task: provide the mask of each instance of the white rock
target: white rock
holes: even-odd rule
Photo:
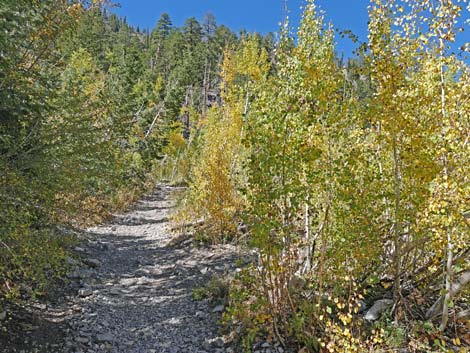
[[[201,269],[200,272],[200,273],[204,275],[205,274],[208,272],[208,268],[206,267],[205,267]]]

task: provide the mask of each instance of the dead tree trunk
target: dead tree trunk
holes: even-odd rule
[[[443,309],[445,306],[445,301],[448,297],[453,298],[464,289],[466,285],[470,283],[470,271],[466,271],[461,274],[451,285],[451,290],[447,293],[439,298],[428,310],[426,314],[426,319],[430,320],[439,316],[442,315]]]

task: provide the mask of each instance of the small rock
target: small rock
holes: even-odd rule
[[[88,258],[84,260],[84,262],[85,264],[91,267],[96,268],[100,266],[101,266],[101,262],[99,260],[90,258]]]
[[[84,288],[83,288],[78,291],[78,293],[79,297],[83,297],[82,298],[91,296],[93,293],[90,289]]]
[[[180,319],[178,318],[172,318],[167,322],[171,325],[176,325],[180,323]]]
[[[376,321],[384,311],[388,309],[393,303],[393,300],[389,299],[383,299],[375,302],[371,308],[369,309],[364,317],[365,320],[372,321]]]
[[[6,319],[7,315],[6,311],[4,311],[0,313],[0,321],[4,321]]]
[[[47,309],[47,305],[42,303],[37,303],[33,305],[35,306],[34,307],[37,309],[41,310],[45,310]]]
[[[220,313],[224,311],[224,305],[217,305],[212,311],[212,313]]]
[[[218,337],[213,340],[212,341],[212,345],[215,347],[221,348],[224,347],[225,342],[224,342],[223,338],[219,337]]]
[[[111,352],[113,348],[113,346],[111,344],[107,343],[104,345],[104,348],[109,352]]]
[[[113,287],[109,289],[109,293],[112,295],[120,295],[121,293],[122,292],[118,289],[119,288]]]
[[[133,278],[128,278],[120,280],[120,284],[123,286],[132,286],[136,284],[137,284],[137,279]]]
[[[137,284],[140,285],[147,285],[151,283],[151,280],[149,278],[143,277],[141,277],[137,279]]]
[[[89,341],[90,340],[86,337],[80,337],[76,338],[76,340],[78,343],[87,344]]]
[[[201,269],[200,272],[200,273],[204,275],[208,272],[208,268],[206,267],[205,267]]]
[[[100,334],[96,335],[96,341],[99,343],[112,342],[114,341],[114,337],[111,334],[107,333],[103,333],[105,334]]]

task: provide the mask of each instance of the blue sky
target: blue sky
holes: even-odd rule
[[[278,30],[278,24],[282,19],[282,0],[114,0],[122,6],[114,10],[117,14],[126,17],[130,24],[144,28],[153,28],[161,13],[167,11],[175,25],[179,26],[183,24],[185,19],[192,16],[202,20],[206,12],[212,12],[216,17],[218,24],[223,24],[237,32],[243,28],[249,31],[257,31],[263,33]],[[336,28],[343,29],[348,29],[359,36],[360,40],[365,40],[367,31],[367,10],[368,0],[318,0],[317,3],[324,9]],[[303,0],[288,0],[288,4],[292,26],[298,25]],[[350,57],[352,50],[357,46],[347,39],[342,40],[338,36],[338,52]]]
[[[128,23],[141,28],[153,28],[161,13],[168,12],[175,26],[181,26],[186,19],[193,16],[200,20],[209,12],[214,13],[218,24],[223,24],[237,32],[241,29],[245,29],[251,32],[255,31],[264,33],[277,31],[282,17],[283,0],[112,0],[116,3],[119,3],[121,7],[114,10],[117,14],[127,17]],[[359,37],[359,41],[367,41],[367,25],[368,19],[367,8],[370,2],[369,0],[316,0],[317,4],[326,12],[328,20],[332,22],[335,28],[342,30],[350,30]],[[300,19],[301,7],[306,0],[287,0],[292,27],[296,29]],[[357,46],[349,39],[342,39],[337,35],[337,50],[339,55],[344,54],[345,57],[350,57]],[[465,42],[470,41],[469,28],[467,27],[463,35],[459,37],[458,44],[453,47],[458,52],[458,48]],[[463,15],[468,16],[468,12]]]

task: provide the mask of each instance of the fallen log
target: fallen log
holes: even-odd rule
[[[470,309],[468,309],[463,311],[462,311],[456,314],[456,320],[461,320],[470,319]]]
[[[457,279],[457,280],[452,283],[450,293],[450,298],[454,298],[466,285],[470,283],[470,271],[464,271]],[[428,310],[426,313],[426,319],[431,320],[439,316],[442,312],[444,301],[445,294],[440,296]]]

